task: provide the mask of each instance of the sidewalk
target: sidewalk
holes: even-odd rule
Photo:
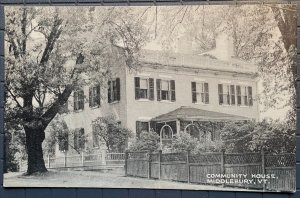
[[[250,190],[235,188],[224,188],[216,186],[190,184],[177,182],[154,180],[143,178],[126,177],[122,175],[115,173],[104,173],[93,171],[56,171],[52,170],[47,173],[43,175],[37,176],[23,176],[21,172],[15,173],[10,173],[4,174],[4,186],[7,187],[78,187],[101,188],[134,188],[169,189],[176,189],[199,190],[214,190],[233,191],[231,190],[240,191],[252,191]]]

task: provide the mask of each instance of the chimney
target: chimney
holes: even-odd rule
[[[234,50],[234,43],[233,38],[225,33],[221,33],[217,35],[216,40],[216,44],[215,53],[214,53],[217,58],[221,60],[228,61],[235,55]]]

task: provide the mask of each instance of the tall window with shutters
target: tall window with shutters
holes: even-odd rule
[[[99,107],[100,105],[100,85],[95,85],[97,86],[91,86],[89,89],[89,107]]]
[[[76,130],[75,128],[74,139],[74,149],[78,151],[80,151],[84,149],[85,147],[85,143],[84,128],[77,128]]]
[[[219,103],[221,105],[235,105],[235,87],[234,85],[222,84],[218,84]]]
[[[192,102],[195,103],[209,104],[209,87],[207,82],[191,82],[192,94]]]
[[[74,110],[76,111],[85,109],[84,108],[84,91],[81,89],[77,89],[79,90],[74,91]]]
[[[145,99],[154,100],[154,79],[152,78],[144,78],[136,77],[134,78],[135,88],[135,99],[137,100],[141,99]]]
[[[252,88],[251,86],[242,86],[238,85],[237,87],[236,85],[237,97],[237,105],[242,106],[253,106]]]
[[[115,78],[117,79],[108,81],[108,103],[112,103],[115,102],[120,101],[120,78]]]
[[[175,84],[175,80],[164,80],[158,79],[156,80],[157,94],[157,100],[160,101],[170,101],[175,102],[176,100],[176,93]]]

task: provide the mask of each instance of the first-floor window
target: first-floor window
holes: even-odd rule
[[[108,103],[111,103],[116,101],[120,101],[120,78],[116,78],[116,79],[108,81]]]
[[[157,100],[159,101],[163,100],[168,101],[176,101],[175,83],[175,81],[173,80],[164,80],[158,79],[156,80],[157,92]]]
[[[242,86],[238,85],[237,87],[236,85],[237,95],[237,104],[241,106],[252,106],[253,104],[252,91],[252,87],[248,86]]]
[[[140,134],[143,132],[149,132],[149,122],[137,121],[136,122],[136,133],[137,137],[140,137]]]
[[[93,86],[89,88],[89,106],[92,107],[100,106],[100,85],[95,85],[97,86]]]
[[[77,89],[79,90],[74,91],[74,108],[75,112],[77,110],[83,110],[84,108],[84,91],[81,89]]]
[[[154,100],[154,79],[152,78],[145,78],[135,77],[135,99],[145,99]]]
[[[59,131],[58,134],[58,138],[59,150],[62,151],[68,151],[68,133],[65,131]]]
[[[197,103],[199,102],[205,104],[209,104],[209,90],[208,83],[204,82],[199,83],[193,82],[191,83],[192,89],[192,101],[193,103]]]
[[[78,151],[81,150],[83,150],[85,147],[85,143],[84,128],[77,128],[76,130],[75,128],[74,139],[74,149]]]
[[[98,148],[100,146],[100,142],[98,132],[99,134],[100,129],[98,124],[92,124],[92,133],[93,147]]]

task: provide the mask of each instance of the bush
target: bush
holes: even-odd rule
[[[143,132],[139,135],[141,136],[135,140],[131,145],[129,149],[129,150],[134,151],[152,151],[150,152],[156,151],[160,148],[160,144],[159,143],[160,137],[156,132],[152,131],[148,132]]]
[[[199,143],[199,140],[198,142],[197,138],[192,137],[189,133],[185,132],[179,132],[173,140],[171,146],[172,151],[176,152],[180,152],[189,151],[193,152]]]

